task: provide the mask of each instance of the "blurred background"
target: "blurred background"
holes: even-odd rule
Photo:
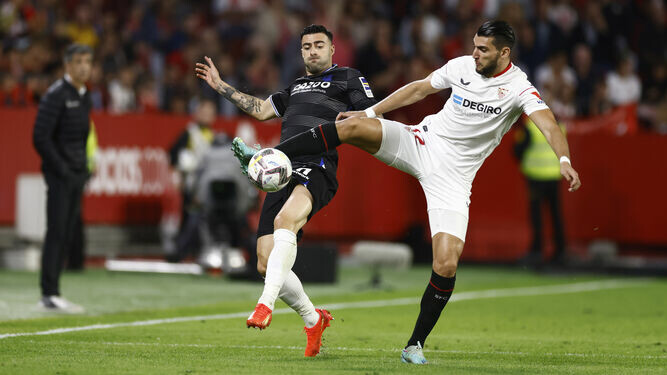
[[[508,21],[518,35],[512,61],[527,73],[566,130],[574,166],[582,176],[583,188],[570,194],[560,185],[567,269],[588,269],[664,273],[667,268],[667,124],[665,6],[661,0],[563,0],[521,1],[499,0],[326,1],[286,0],[137,1],[123,0],[4,0],[0,6],[0,255],[5,268],[37,268],[45,218],[43,181],[39,175],[39,159],[32,145],[32,133],[38,101],[52,82],[63,76],[62,51],[71,41],[94,47],[93,75],[89,85],[99,146],[95,159],[95,172],[87,186],[83,206],[84,229],[77,252],[85,252],[85,263],[72,267],[99,266],[106,260],[132,258],[167,259],[174,263],[196,260],[215,249],[235,248],[247,264],[253,264],[254,234],[263,197],[247,184],[236,184],[235,195],[228,195],[224,177],[206,181],[204,198],[196,198],[196,189],[186,181],[192,176],[202,185],[201,174],[217,162],[189,158],[178,143],[189,123],[207,124],[217,135],[215,145],[224,146],[234,134],[267,147],[278,143],[280,121],[255,122],[194,77],[194,64],[210,55],[224,80],[244,92],[264,99],[304,73],[299,34],[307,24],[323,24],[334,33],[335,63],[356,68],[366,76],[378,100],[410,81],[423,78],[452,58],[472,52],[472,38],[481,22],[496,18]],[[415,262],[431,262],[431,252],[425,201],[417,180],[385,166],[360,150],[340,147],[339,190],[335,199],[306,226],[303,247],[336,256],[350,254],[360,240],[407,244]],[[479,171],[472,191],[469,228],[462,261],[515,264],[530,251],[532,234],[528,190],[515,151],[522,124],[517,124]],[[386,116],[408,124],[417,124],[424,116],[439,111],[450,93],[446,91]],[[544,260],[555,251],[549,215],[544,211]],[[212,115],[201,108],[212,101]],[[236,211],[243,211],[230,223],[228,219]],[[243,208],[235,205],[243,195]]]

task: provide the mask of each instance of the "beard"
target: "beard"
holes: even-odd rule
[[[480,68],[476,68],[476,72],[486,77],[488,77],[492,76],[494,71],[497,69],[500,53],[498,53],[495,59],[491,61],[485,66]]]
[[[326,61],[324,61],[320,59],[320,60],[311,63],[306,61],[305,64],[306,71],[310,74],[313,75],[320,73],[324,70],[327,64]]]

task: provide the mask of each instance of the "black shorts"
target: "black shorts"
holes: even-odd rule
[[[284,188],[276,192],[268,193],[264,201],[260,217],[257,233],[257,238],[274,232],[274,220],[297,185],[302,185],[306,187],[313,197],[312,209],[308,217],[308,221],[316,213],[328,204],[334,196],[338,187],[336,172],[337,165],[321,158],[320,163],[294,164],[292,178],[288,185]],[[303,230],[299,230],[297,234],[297,242],[302,236]]]

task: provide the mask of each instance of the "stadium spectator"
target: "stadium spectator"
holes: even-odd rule
[[[589,115],[594,116],[601,115],[607,113],[612,109],[613,105],[608,98],[607,91],[607,87],[606,80],[602,79],[595,84],[592,98],[591,99],[589,109]]]
[[[346,26],[349,32],[354,37],[350,40],[354,43],[354,48],[357,49],[366,44],[371,40],[375,31],[373,23],[369,22],[368,17],[371,11],[370,6],[373,6],[367,2],[361,1],[345,1],[345,7],[341,13],[340,22],[346,22]]]
[[[33,104],[33,94],[27,86],[17,81],[16,77],[7,73],[1,75],[0,98],[0,102],[3,106],[12,107],[24,107]]]
[[[409,56],[420,55],[429,56],[433,53],[437,53],[441,44],[441,40],[445,26],[442,20],[437,16],[438,12],[435,2],[422,1],[415,4],[414,16],[404,18],[398,30],[398,42],[405,56]],[[431,64],[436,61],[430,61]]]
[[[138,79],[137,88],[137,104],[138,110],[144,113],[155,113],[159,111],[159,102],[158,91],[155,80],[151,76],[144,75]]]
[[[576,85],[576,76],[572,68],[567,65],[567,54],[563,49],[552,52],[546,64],[541,65],[537,70],[535,75],[536,79],[536,86],[546,101],[549,102],[551,109],[558,119],[571,118],[575,116],[574,93]]]
[[[576,78],[575,101],[577,116],[588,116],[591,112],[591,102],[594,95],[596,85],[601,78],[598,69],[594,69],[592,55],[590,47],[585,44],[578,44],[574,49],[572,58],[574,71]]]
[[[400,52],[393,39],[392,26],[389,20],[381,19],[374,20],[373,36],[371,40],[360,48],[356,56],[356,60],[354,64],[374,85],[374,93],[379,97],[383,97],[390,92],[396,80],[403,70],[403,66],[400,62]]]
[[[115,114],[123,114],[135,110],[136,106],[136,96],[134,87],[135,77],[134,67],[129,65],[120,68],[117,77],[112,80],[109,84],[109,112]]]
[[[522,22],[517,28],[518,35],[516,53],[516,63],[521,66],[531,80],[534,80],[537,69],[545,60],[545,54],[546,52],[544,46],[540,46],[537,42],[534,28],[532,24],[528,22]]]
[[[644,90],[642,98],[642,103],[638,109],[638,115],[640,119],[644,121],[649,128],[657,131],[663,134],[667,133],[667,62],[663,62],[654,65],[651,70],[651,74],[648,77],[646,86],[644,86]]]
[[[105,110],[108,99],[108,94],[105,83],[104,78],[104,73],[102,65],[98,61],[93,63],[91,77],[88,83],[88,90],[90,91],[92,110],[95,111],[101,111]]]
[[[553,2],[546,0],[536,0],[534,5],[535,10],[528,22],[534,27],[535,33],[536,46],[539,50],[538,55],[542,57],[541,62],[545,61],[549,54],[549,51],[563,48],[560,31],[557,26],[552,23],[548,16],[550,5]]]
[[[620,57],[615,70],[610,72],[607,76],[606,81],[607,97],[613,106],[618,106],[622,105],[638,103],[641,96],[641,82],[634,70],[634,61],[632,57],[629,53],[624,53]]]
[[[477,28],[480,22],[477,18],[473,20],[462,24],[462,27],[456,34],[444,39],[442,47],[442,56],[446,62],[447,61],[457,57],[468,52],[470,48],[470,40],[474,35]]]
[[[597,1],[590,1],[585,4],[582,12],[580,12],[581,17],[580,21],[573,32],[573,36],[570,45],[582,44],[590,47],[594,61],[594,65],[599,66],[604,69],[611,69],[611,59],[615,50],[614,45],[614,37],[609,23],[603,14],[601,2]]]
[[[638,69],[642,76],[644,85],[650,85],[652,79],[651,74],[647,74],[657,65],[664,65],[666,61],[667,51],[667,33],[665,29],[665,12],[666,10],[664,1],[645,1],[640,4],[641,10],[641,14],[638,20],[634,20],[633,24],[637,33],[636,44],[636,50],[638,57]]]
[[[579,18],[578,14],[572,5],[572,0],[552,0],[547,8],[547,17],[553,26],[554,25],[558,31],[558,38],[551,41],[550,48],[559,50],[567,48],[567,46],[571,44],[573,33],[578,23]]]
[[[77,7],[75,14],[75,20],[63,26],[63,32],[65,36],[74,42],[80,44],[87,45],[93,48],[97,47],[99,40],[98,34],[93,25],[93,19],[94,13],[91,5],[86,3],[80,3]]]
[[[236,72],[237,65],[231,55],[227,53],[222,53],[216,60],[217,64],[220,68],[221,79],[228,83],[234,87],[242,86],[238,80],[239,75]],[[218,106],[220,115],[230,117],[239,115],[240,111],[238,107],[224,98],[225,97],[218,97],[216,92],[209,85],[204,84],[202,90],[208,98],[215,98],[218,102]]]
[[[356,69],[369,64],[369,59],[361,59],[359,51],[383,33],[384,43],[400,46],[402,52],[383,53],[383,66],[369,80],[381,96],[386,92],[384,80],[393,76],[405,65],[399,59],[416,55],[429,60],[428,64],[439,64],[469,51],[468,29],[474,30],[482,17],[507,19],[519,34],[515,61],[534,80],[537,67],[545,62],[549,52],[582,44],[591,49],[593,73],[613,69],[616,56],[622,51],[630,51],[637,56],[636,67],[643,86],[649,87],[652,67],[665,61],[664,1],[566,1],[562,0],[462,1],[323,1],[262,1],[258,0],[199,2],[174,0],[166,2],[5,1],[0,8],[0,32],[3,36],[3,49],[0,55],[0,70],[10,73],[9,91],[2,90],[2,106],[35,106],[49,83],[60,77],[58,49],[74,40],[96,46],[96,63],[101,64],[102,76],[94,81],[93,100],[95,110],[102,108],[112,112],[109,90],[117,91],[116,79],[122,67],[133,66],[135,76],[131,89],[135,99],[134,106],[126,106],[121,112],[152,111],[154,105],[151,91],[156,92],[159,110],[174,113],[192,113],[195,96],[213,96],[211,90],[203,92],[186,72],[191,71],[191,57],[200,55],[203,47],[217,64],[226,59],[237,66],[225,73],[224,79],[255,95],[267,95],[276,84],[263,82],[257,78],[266,72],[273,82],[272,69],[279,73],[279,87],[287,85],[300,75],[302,63],[297,52],[300,48],[299,33],[308,20],[323,19],[339,36],[339,45],[347,39],[355,48],[344,47],[348,57],[341,53],[336,62],[352,61]],[[575,106],[579,115],[599,113],[602,107],[587,112],[581,98],[591,89],[590,81],[575,84]],[[388,20],[401,28],[387,32],[372,20],[379,18]],[[228,104],[220,104],[221,115],[235,115],[239,112]],[[266,42],[258,52],[256,39]]]
[[[90,94],[85,85],[90,77],[92,68],[92,48],[74,43],[66,49],[64,54],[65,76],[53,84],[41,100],[35,122],[33,140],[35,148],[42,159],[42,171],[48,187],[47,194],[47,231],[43,248],[41,267],[41,280],[42,298],[39,303],[40,307],[48,311],[79,313],[85,311],[82,307],[71,302],[60,296],[59,279],[69,247],[73,239],[76,221],[79,217],[84,184],[89,176],[86,147],[90,124],[89,114],[91,107]]]

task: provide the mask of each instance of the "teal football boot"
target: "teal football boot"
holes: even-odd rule
[[[235,137],[232,142],[232,150],[235,156],[239,161],[241,165],[241,169],[244,175],[248,176],[248,164],[251,158],[260,150],[260,146],[256,145],[253,147],[247,146],[241,138]]]
[[[428,362],[424,357],[422,348],[421,344],[417,341],[417,345],[408,346],[408,347],[402,350],[401,359],[402,363],[423,364],[427,364]]]

